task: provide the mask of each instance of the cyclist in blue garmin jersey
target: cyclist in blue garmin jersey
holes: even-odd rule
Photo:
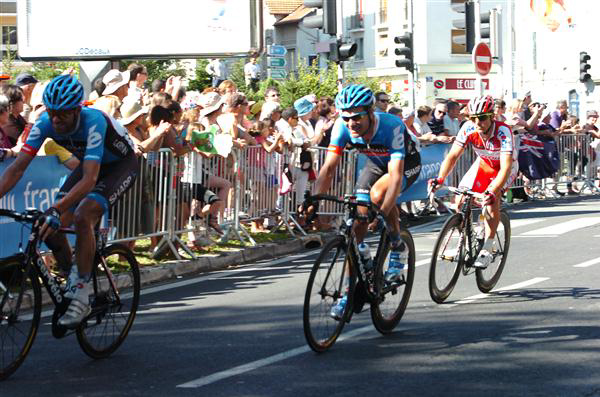
[[[373,108],[374,98],[372,91],[363,85],[349,85],[341,90],[336,97],[335,106],[341,113],[333,128],[326,158],[315,185],[315,194],[323,194],[329,189],[337,167],[342,159],[342,151],[347,146],[354,148],[367,156],[367,161],[358,178],[355,188],[357,199],[364,202],[372,202],[378,205],[386,216],[392,247],[388,269],[385,275],[386,282],[395,282],[401,280],[409,250],[400,238],[399,214],[396,205],[397,196],[418,178],[421,168],[419,140],[408,131],[400,118],[386,113],[375,113]],[[362,217],[354,226],[357,243],[362,243],[367,231],[367,207],[358,207]],[[344,311],[346,300],[344,296],[333,305],[331,312],[332,317],[339,318]],[[307,202],[303,207],[311,211],[310,206],[314,206],[318,203]]]
[[[71,299],[68,309],[59,320],[60,324],[68,328],[75,328],[91,311],[89,303],[89,285],[95,248],[94,228],[104,214],[125,192],[133,183],[138,173],[138,164],[132,143],[125,129],[101,111],[89,108],[81,108],[85,89],[77,79],[69,75],[62,75],[52,80],[44,90],[43,99],[46,111],[34,125],[25,144],[15,160],[5,171],[0,180],[0,198],[10,191],[20,179],[46,138],[51,138],[71,152],[80,160],[80,164],[70,175],[61,187],[52,206],[45,211],[40,230],[40,236],[52,250],[59,264],[71,265],[73,255],[64,233],[54,233],[61,227],[73,224],[76,233],[75,260],[67,281],[65,297]]]

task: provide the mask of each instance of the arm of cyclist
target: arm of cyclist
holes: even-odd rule
[[[381,211],[387,216],[390,212],[396,205],[396,200],[400,193],[402,185],[404,162],[404,160],[398,159],[392,159],[388,164],[388,173],[390,178],[387,191],[385,197],[381,206]]]
[[[100,168],[100,162],[89,160],[83,162],[83,173],[81,178],[65,196],[54,204],[45,214],[53,218],[51,221],[45,221],[40,230],[40,236],[42,240],[46,240],[46,238],[52,235],[60,226],[60,221],[57,222],[56,218],[63,214],[83,199],[96,185]]]
[[[325,161],[319,173],[319,175],[315,183],[315,194],[321,194],[325,193],[329,190],[332,181],[335,174],[335,170],[341,161],[342,156],[334,151],[328,151]]]
[[[455,143],[451,148],[450,151],[440,166],[440,170],[436,179],[431,179],[429,182],[430,187],[434,190],[437,187],[442,184],[442,183],[453,169],[457,161],[462,155],[464,151],[463,147]]]
[[[29,165],[33,159],[33,156],[22,151],[17,155],[16,160],[9,166],[7,167],[5,171],[0,178],[0,199],[11,190],[17,183],[21,178]]]

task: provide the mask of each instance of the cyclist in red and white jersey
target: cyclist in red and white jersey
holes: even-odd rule
[[[484,193],[483,205],[487,206],[490,217],[486,219],[486,236],[484,245],[475,263],[476,267],[485,268],[489,265],[492,259],[490,252],[500,218],[500,194],[513,184],[518,172],[517,151],[510,127],[501,122],[494,120],[494,101],[491,95],[473,98],[468,105],[469,119],[460,130],[448,155],[442,163],[437,179],[430,180],[431,186],[434,190],[441,185],[463,153],[466,147],[470,145],[478,156],[476,160],[459,183],[459,187],[464,187],[479,193]]]

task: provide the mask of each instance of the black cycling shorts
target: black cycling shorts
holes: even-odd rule
[[[375,164],[374,162],[367,158],[367,160],[357,180],[355,187],[355,192],[358,201],[366,202],[370,202],[370,191],[374,184],[384,175],[388,173],[387,164],[385,169]],[[420,160],[420,156],[417,151],[416,155],[414,154],[409,158],[405,158],[404,165],[404,174],[402,184],[401,193],[409,187],[417,180],[421,167]]]
[[[136,156],[133,152],[121,160],[111,163],[101,164],[96,185],[86,197],[99,203],[106,211],[114,205],[134,183],[139,173],[139,163]],[[65,196],[81,179],[83,175],[83,162],[80,162],[79,166],[69,175],[57,194],[56,201]]]

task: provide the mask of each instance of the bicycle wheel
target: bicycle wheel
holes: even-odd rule
[[[429,289],[430,295],[433,301],[439,304],[444,302],[453,290],[459,276],[462,263],[462,255],[465,245],[464,240],[464,236],[461,229],[462,214],[454,214],[446,221],[441,230],[433,249],[430,267],[429,278]]]
[[[496,234],[491,254],[493,259],[489,266],[485,269],[476,269],[476,282],[479,290],[484,293],[491,291],[497,283],[501,275],[505,265],[510,244],[511,231],[509,215],[504,211],[501,211],[500,216],[500,220]]]
[[[386,283],[384,279],[384,275],[389,265],[390,249],[389,238],[381,238],[380,245],[383,241],[384,246],[379,249],[374,279],[376,300],[371,303],[371,315],[372,321],[376,329],[383,334],[387,334],[393,330],[401,319],[406,309],[411,294],[415,271],[415,250],[413,238],[407,230],[401,230],[400,236],[409,249],[408,261],[404,268],[403,282]]]
[[[23,362],[31,348],[39,326],[41,311],[41,290],[38,276],[32,276],[32,271],[28,271],[22,263],[15,259],[15,261],[0,263],[0,381],[8,378]]]
[[[139,268],[134,255],[127,247],[119,244],[109,245],[104,251],[101,258],[97,256],[92,280],[93,284],[94,294],[90,297],[92,309],[91,313],[76,330],[78,342],[83,351],[92,358],[105,358],[115,351],[124,341],[134,321],[140,297],[140,281]]]
[[[356,281],[356,276],[347,277],[351,272],[352,263],[347,251],[345,240],[342,236],[338,236],[325,245],[316,260],[308,280],[304,301],[303,316],[304,333],[308,344],[315,352],[323,352],[332,346],[340,334],[346,321],[351,314],[351,310],[353,306],[352,293],[347,293],[348,299],[342,320],[335,320],[330,314],[332,306],[336,300],[340,298],[348,291],[353,292]]]

